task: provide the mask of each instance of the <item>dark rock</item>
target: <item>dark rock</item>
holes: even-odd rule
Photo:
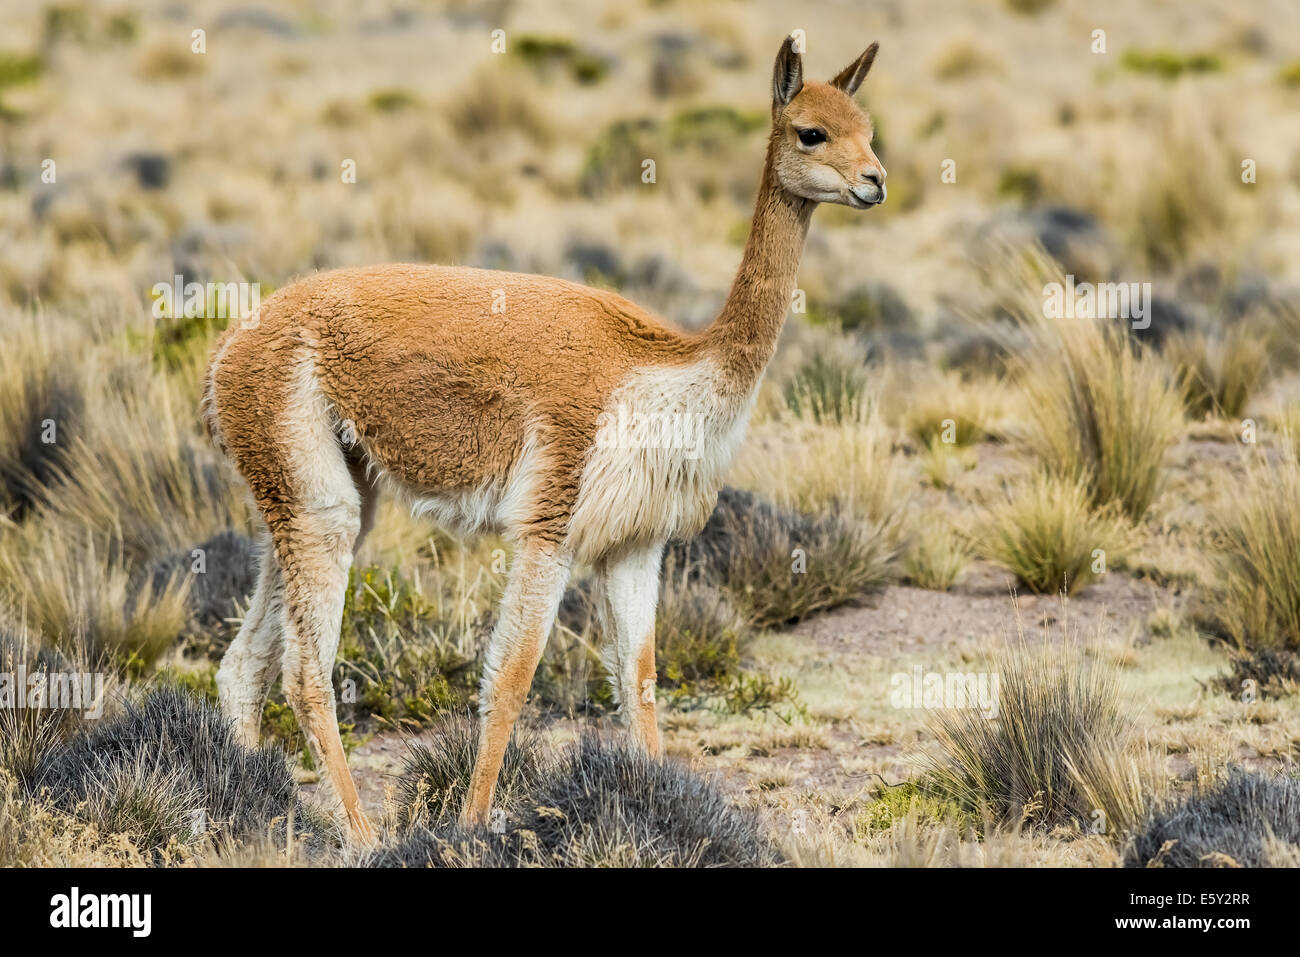
[[[564,254],[566,261],[570,263],[585,281],[597,278],[620,285],[624,277],[620,257],[607,243],[582,240],[572,240],[567,244]]]
[[[163,154],[139,152],[130,154],[123,159],[123,166],[134,174],[141,189],[165,189],[170,181],[171,171],[171,160]]]
[[[246,536],[231,529],[219,533],[196,547],[204,553],[205,571],[201,574],[193,573],[194,550],[182,550],[162,558],[152,567],[150,576],[155,592],[164,590],[171,581],[187,576],[193,579],[188,598],[193,621],[202,627],[215,627],[236,613],[235,601],[246,601],[256,587],[259,555],[258,547]]]
[[[1015,245],[1035,241],[1062,266],[1064,272],[1075,277],[1076,282],[1098,282],[1125,278],[1116,274],[1121,261],[1119,249],[1103,226],[1089,214],[1065,206],[1047,206],[1000,214],[977,231],[974,238],[976,260],[982,259],[986,250],[1009,243]]]

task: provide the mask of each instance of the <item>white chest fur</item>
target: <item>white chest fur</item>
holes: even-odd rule
[[[624,544],[646,544],[694,534],[707,520],[728,467],[745,434],[756,391],[740,399],[724,398],[719,389],[719,372],[711,362],[703,361],[680,367],[652,367],[637,372],[616,390],[600,419],[597,437],[584,469],[568,538],[580,561],[589,561],[610,549]]]

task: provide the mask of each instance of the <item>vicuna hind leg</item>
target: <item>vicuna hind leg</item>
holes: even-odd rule
[[[355,838],[373,843],[374,832],[361,809],[358,795],[349,771],[338,728],[332,672],[339,639],[344,600],[353,547],[360,525],[357,508],[341,503],[330,509],[296,516],[291,527],[276,538],[285,577],[285,636],[283,666],[283,687],[313,757],[335,797],[340,800]]]
[[[267,543],[261,561],[259,580],[238,633],[224,655],[216,677],[223,713],[232,721],[241,742],[252,748],[258,744],[263,709],[268,691],[280,671],[283,646],[284,584],[274,549]]]
[[[547,543],[524,541],[517,550],[499,610],[498,621],[490,641],[480,688],[480,729],[479,744],[462,819],[468,825],[486,824],[507,743],[520,713],[551,630],[570,571],[571,557]]]
[[[268,692],[281,671],[284,648],[285,601],[283,576],[272,544],[268,540],[263,550],[259,580],[238,633],[223,656],[216,678],[223,713],[233,722],[240,741],[249,747],[256,747],[259,741],[262,716]],[[374,520],[379,489],[366,478],[360,465],[349,460],[349,468],[361,497],[360,528],[353,547],[354,556]]]
[[[373,488],[362,481],[336,441],[327,416],[308,403],[289,432],[300,440],[287,457],[293,479],[282,506],[268,510],[268,520],[284,581],[284,625],[283,688],[326,784],[342,805],[354,837],[373,844],[375,835],[361,808],[356,788],[348,769],[338,727],[332,673],[339,640],[348,574],[364,525],[373,511]]]
[[[655,756],[661,752],[655,701],[655,618],[658,601],[660,565],[664,546],[660,545],[636,550],[605,560],[597,570],[600,588],[597,606],[602,626],[602,657],[609,673],[622,718],[634,740]]]

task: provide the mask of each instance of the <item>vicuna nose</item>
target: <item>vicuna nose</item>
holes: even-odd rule
[[[870,167],[860,172],[860,177],[865,181],[873,183],[876,187],[882,187],[885,174],[883,168],[877,167]]]

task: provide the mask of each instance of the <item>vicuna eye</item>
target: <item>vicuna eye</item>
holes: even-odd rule
[[[827,135],[823,130],[816,128],[803,129],[798,130],[797,134],[800,141],[804,146],[811,147],[819,144],[827,140]]]

